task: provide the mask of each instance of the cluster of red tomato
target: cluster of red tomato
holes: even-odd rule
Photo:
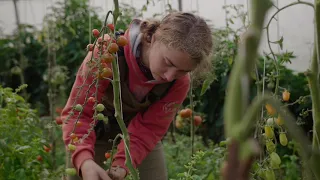
[[[119,46],[125,46],[129,43],[125,36],[121,35],[116,39],[111,38],[108,34],[103,35],[103,39],[98,29],[94,29],[92,30],[92,34],[96,39],[97,37],[97,42],[98,46],[97,46],[102,53],[100,59],[102,70],[101,72],[97,73],[97,77],[101,79],[109,78],[113,75],[111,68],[107,66],[115,59],[115,53],[119,50]],[[87,46],[87,50],[89,51],[93,51],[94,49],[94,44],[88,44]],[[113,32],[114,28],[113,24],[109,24],[107,25],[111,32]]]
[[[186,119],[190,120],[192,117],[193,112],[192,111],[190,108],[185,108],[180,111],[176,117],[175,124],[175,126],[179,129],[183,127],[184,127],[185,122],[184,119]],[[193,117],[194,121],[194,125],[196,126],[200,126],[202,122],[202,117],[198,115],[196,115]]]
[[[125,36],[121,35],[116,39],[111,38],[108,34],[101,36],[101,32],[97,29],[93,29],[92,34],[97,40],[95,44],[87,44],[87,51],[91,51],[94,53],[95,46],[99,49],[98,53],[100,58],[98,61],[93,61],[93,65],[97,65],[97,63],[100,63],[102,70],[98,71],[96,77],[100,79],[104,79],[112,77],[113,73],[110,64],[115,60],[115,55],[119,49],[119,46],[127,46],[128,42]],[[98,120],[107,120],[102,113],[106,107],[102,104],[98,103],[95,107],[95,110],[98,112],[95,117]],[[71,142],[68,146],[68,150],[72,152],[76,150],[75,144],[79,142],[79,138],[75,133],[71,133],[70,136]],[[83,106],[81,104],[77,104],[74,108],[75,112],[80,112],[83,110]],[[96,103],[96,99],[93,97],[89,97],[87,100],[88,103],[92,105],[92,104]],[[67,174],[74,174],[74,168],[67,168],[66,171]],[[107,25],[111,32],[114,32],[114,27],[112,23]],[[107,152],[106,151],[105,156],[107,159],[111,157],[111,153]],[[62,124],[61,118],[56,118],[57,124]],[[81,126],[81,121],[77,121],[75,126]]]
[[[43,146],[44,152],[45,150],[48,154],[51,150],[52,146],[52,144],[50,144],[50,147],[49,147],[45,145]],[[38,161],[41,162],[43,161],[43,157],[40,155],[38,155],[37,158]]]

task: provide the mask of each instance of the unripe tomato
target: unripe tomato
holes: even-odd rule
[[[283,101],[289,101],[290,97],[290,92],[286,90],[282,93],[282,97]]]
[[[272,152],[271,154],[270,152],[270,160],[273,164],[278,165],[282,164],[281,163],[281,160],[279,156],[276,152]]]
[[[279,138],[279,139],[281,145],[286,146],[288,144],[288,140],[286,134],[284,133],[280,133]]]
[[[274,152],[276,147],[272,140],[267,140],[266,145],[267,151],[270,152]]]
[[[102,112],[105,108],[106,107],[102,104],[97,104],[96,109],[98,112]]]
[[[104,120],[104,115],[102,113],[98,113],[97,115],[97,119],[100,120]]]
[[[180,115],[178,115],[176,116],[175,125],[177,129],[181,129],[183,126],[182,119]]]
[[[82,111],[83,108],[82,105],[78,104],[75,106],[75,110],[80,111]]]
[[[266,180],[276,180],[276,178],[273,170],[271,169],[265,171],[265,176]]]
[[[103,120],[105,124],[108,124],[109,120],[110,119],[106,116],[105,115]]]
[[[273,89],[274,87],[274,83],[273,82],[269,82],[267,85],[268,90],[269,89]]]
[[[270,139],[272,139],[274,137],[274,133],[271,126],[266,125],[265,127],[264,125],[265,133],[266,137]]]
[[[66,168],[65,170],[66,174],[73,176],[77,175],[75,174],[77,173],[75,168]]]
[[[72,144],[68,144],[68,149],[71,151],[75,151],[76,150],[76,146]]]

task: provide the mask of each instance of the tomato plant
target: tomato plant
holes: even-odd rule
[[[14,91],[10,88],[4,88],[0,85],[0,165],[0,178],[11,180],[16,179],[46,179],[54,177],[58,173],[58,169],[55,171],[52,170],[51,147],[48,139],[44,135],[43,127],[41,125],[41,121],[35,109],[30,108],[30,105],[19,95],[20,87]],[[49,172],[51,173],[44,173]]]

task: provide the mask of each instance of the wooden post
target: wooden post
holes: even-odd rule
[[[179,11],[182,11],[182,0],[178,0],[178,5]]]

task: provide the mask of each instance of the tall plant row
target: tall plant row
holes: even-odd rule
[[[228,83],[226,100],[224,110],[225,133],[226,137],[239,144],[240,148],[240,159],[242,160],[255,155],[257,148],[254,144],[250,143],[252,135],[255,129],[261,127],[255,126],[257,121],[263,121],[264,127],[264,141],[266,146],[269,165],[265,171],[267,172],[264,177],[270,177],[275,180],[275,175],[273,171],[281,162],[280,157],[277,155],[274,141],[276,141],[274,129],[279,129],[279,139],[281,144],[287,145],[287,139],[284,133],[287,131],[290,135],[298,144],[299,150],[305,169],[310,170],[316,179],[320,179],[320,172],[316,170],[319,166],[320,155],[319,140],[320,125],[319,127],[320,118],[319,114],[320,110],[319,104],[320,102],[319,95],[319,66],[320,62],[319,57],[319,43],[320,31],[319,27],[320,21],[320,0],[315,0],[315,4],[301,1],[294,2],[278,10],[271,18],[267,24],[267,28],[268,41],[272,57],[271,58],[275,65],[277,74],[275,92],[268,92],[260,93],[250,102],[250,85],[252,81],[250,74],[253,72],[258,58],[258,49],[263,30],[267,12],[272,6],[272,2],[268,0],[251,0],[251,22],[244,36],[243,41],[240,46]],[[308,80],[312,101],[312,106],[313,122],[314,126],[313,131],[313,142],[311,143],[300,128],[296,125],[294,116],[289,112],[288,107],[282,103],[288,101],[290,94],[286,89],[280,95],[279,90],[279,71],[278,67],[279,61],[272,50],[269,37],[269,27],[270,23],[277,13],[286,8],[297,4],[304,4],[314,8],[315,16],[315,26],[314,51],[310,66],[305,74]],[[237,159],[228,159],[227,166],[229,173],[232,171],[236,172],[230,164],[234,163]],[[262,119],[257,115],[266,112]],[[276,42],[281,46],[283,39]],[[230,144],[229,152],[232,146]],[[312,179],[312,176],[306,178]]]

